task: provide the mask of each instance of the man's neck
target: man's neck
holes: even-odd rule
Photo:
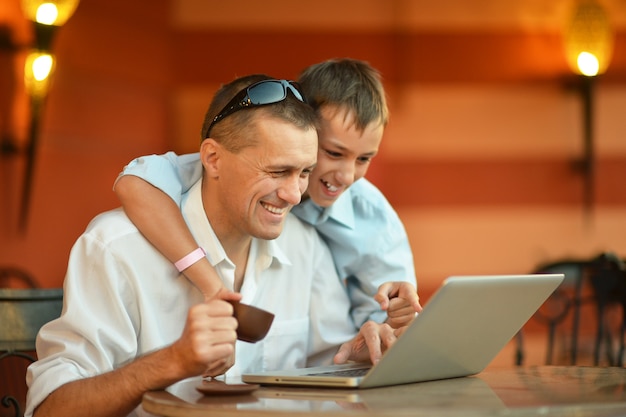
[[[243,282],[251,245],[252,237],[248,234],[240,232],[237,228],[233,227],[227,218],[220,212],[220,208],[215,203],[217,197],[209,195],[205,198],[206,189],[203,189],[203,197],[202,197],[205,214],[228,259],[235,265],[235,278],[234,287],[235,291],[239,291]]]
[[[238,244],[224,245],[224,249],[228,257],[235,265],[234,287],[234,291],[239,292],[242,287],[250,251],[251,239],[248,239],[247,242],[241,242]]]
[[[211,218],[208,218],[210,224],[214,231],[228,258],[235,266],[234,289],[236,292],[240,291],[243,281],[247,265],[252,239],[250,236],[235,236],[232,230],[226,231],[220,229],[219,225],[224,223],[219,222],[219,220],[213,222]]]

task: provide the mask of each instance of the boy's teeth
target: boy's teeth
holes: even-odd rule
[[[334,186],[327,182],[323,181],[322,181],[323,183],[329,191],[334,192],[338,190],[338,188]]]

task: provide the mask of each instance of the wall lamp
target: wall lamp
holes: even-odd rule
[[[609,65],[613,49],[613,39],[614,35],[608,15],[602,6],[595,0],[581,0],[577,3],[571,18],[565,29],[564,39],[567,62],[573,72],[578,75],[578,88],[582,101],[583,141],[583,154],[580,160],[576,162],[576,169],[582,173],[584,179],[583,194],[583,202],[585,214],[589,216],[592,212],[594,200],[595,166],[593,122],[593,94],[597,76],[604,73]]]
[[[6,132],[2,132],[2,141],[0,148],[2,156],[21,154],[25,156],[19,224],[20,230],[25,231],[27,223],[31,197],[36,153],[39,135],[39,126],[45,100],[48,94],[55,65],[55,57],[52,53],[52,45],[57,29],[64,24],[72,16],[80,0],[21,0],[21,8],[26,19],[32,22],[34,38],[32,45],[2,45],[7,49],[11,48],[15,53],[22,50],[28,51],[25,58],[23,75],[25,91],[28,95],[30,107],[28,130],[25,143],[21,146],[16,139]]]

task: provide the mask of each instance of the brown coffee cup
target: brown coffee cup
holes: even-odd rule
[[[234,308],[233,316],[238,320],[237,337],[239,340],[251,343],[255,343],[263,339],[267,334],[270,328],[274,318],[274,314],[254,306],[242,303],[238,301],[228,301]]]

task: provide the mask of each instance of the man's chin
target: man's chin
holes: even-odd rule
[[[280,228],[272,227],[271,230],[268,228],[262,230],[255,234],[255,237],[266,240],[273,240],[279,237],[282,232],[283,228],[281,224]]]

